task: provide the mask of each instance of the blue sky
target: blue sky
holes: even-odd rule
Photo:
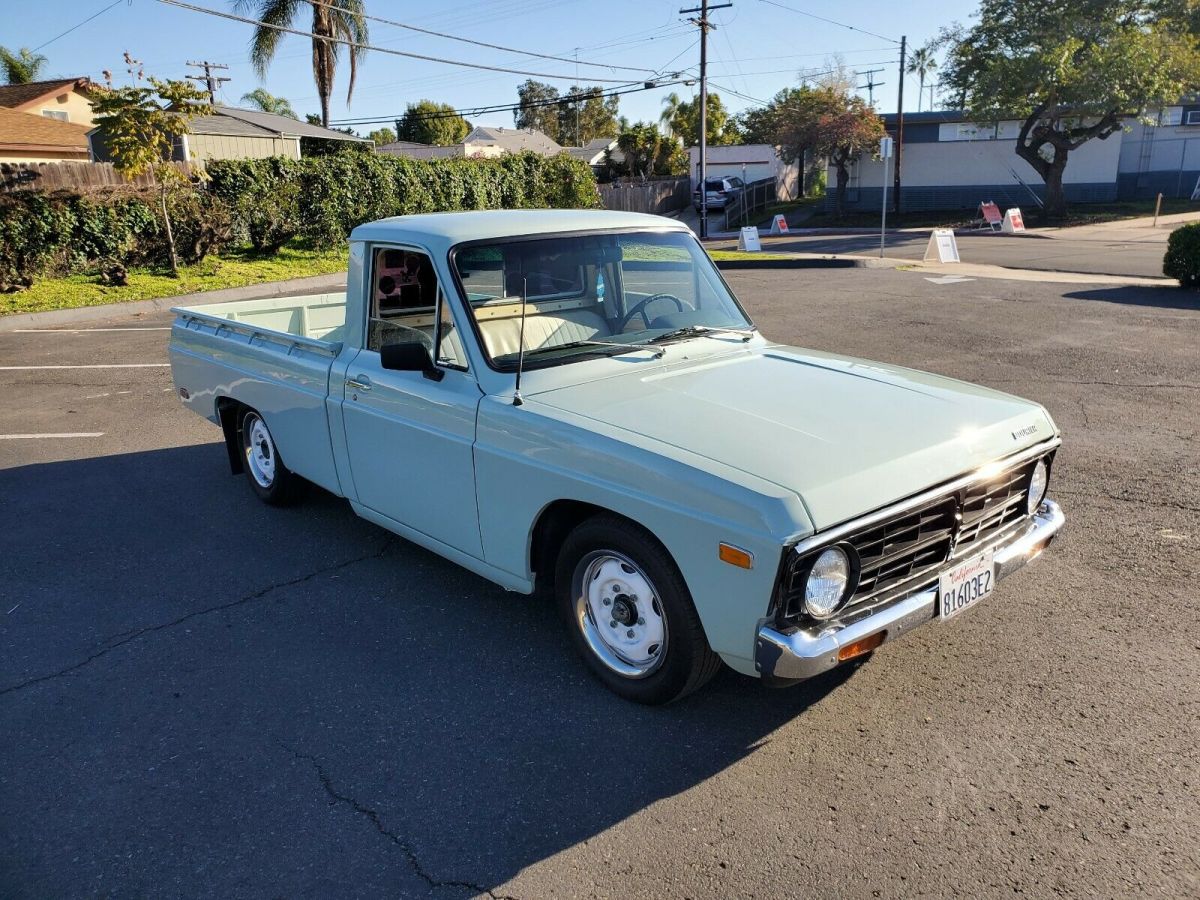
[[[877,75],[876,105],[882,112],[896,109],[898,47],[883,38],[908,37],[910,46],[919,46],[952,20],[968,21],[977,6],[973,0],[923,0],[913,3],[878,0],[844,0],[837,4],[783,0],[737,0],[732,8],[711,13],[718,28],[709,37],[711,87],[736,111],[755,104],[745,98],[768,99],[781,87],[795,83],[800,69],[819,71],[835,53],[854,69],[885,69]],[[697,29],[686,24],[678,9],[697,4],[654,0],[611,0],[602,4],[577,0],[466,0],[436,4],[411,0],[366,0],[369,14],[481,41],[580,60],[580,83],[603,78],[625,82],[698,65]],[[46,0],[22,4],[20,17],[8,16],[0,30],[0,44],[11,47],[42,45],[50,76],[88,75],[96,79],[106,67],[124,81],[123,50],[144,61],[147,74],[178,78],[193,71],[183,63],[200,58],[228,64],[231,79],[218,100],[236,105],[242,94],[261,85],[248,62],[249,26],[145,0],[125,0],[69,34],[52,41],[56,35],[109,5],[113,0]],[[351,106],[345,106],[346,70],[338,71],[332,118],[387,117],[402,113],[407,103],[427,97],[463,108],[516,102],[516,87],[526,76],[459,68],[371,52],[360,72]],[[386,48],[566,76],[567,80],[545,79],[565,90],[575,77],[575,64],[526,57],[417,34],[372,21],[370,43]],[[289,98],[299,114],[320,111],[312,79],[310,41],[287,35],[262,87]],[[687,97],[696,88],[682,86],[632,93],[621,98],[621,113],[633,120],[657,120],[663,97],[672,89]],[[511,112],[476,116],[474,123],[512,126]],[[905,109],[916,109],[916,77],[907,76]],[[230,11],[229,0],[189,0],[195,5]],[[585,65],[593,62],[648,70],[642,72]],[[308,30],[308,16],[299,19],[301,30]],[[854,30],[813,17],[837,20]],[[363,132],[379,126],[356,126]]]

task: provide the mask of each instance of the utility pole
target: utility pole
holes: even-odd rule
[[[700,239],[706,238],[708,234],[707,174],[706,161],[707,137],[707,32],[714,27],[707,18],[710,10],[732,7],[732,2],[710,5],[707,0],[701,0],[701,5],[695,8],[681,9],[680,14],[699,13],[698,17],[688,20],[700,28],[700,108],[699,131],[699,185],[701,201],[700,224]]]
[[[206,83],[207,91],[209,95],[210,104],[215,105],[216,101],[215,95],[219,85],[231,81],[229,77],[214,76],[213,70],[228,70],[228,65],[211,63],[206,60],[201,62],[187,61],[186,65],[203,69],[205,75],[187,75],[188,79]]]
[[[858,86],[859,90],[867,89],[869,105],[873,107],[874,103],[873,93],[875,88],[885,85],[885,82],[875,82],[873,76],[883,71],[883,69],[875,69],[864,72],[855,72],[856,75],[865,76],[867,80],[867,84]]]
[[[894,211],[897,217],[901,214],[901,175],[903,144],[904,114],[904,87],[906,60],[907,38],[903,35],[900,43],[898,107],[895,142],[894,189]]]

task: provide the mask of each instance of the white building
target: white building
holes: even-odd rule
[[[707,147],[707,177],[712,178],[736,176],[747,183],[774,177],[776,181],[777,196],[781,199],[796,197],[798,191],[799,165],[785,163],[774,146],[766,144],[749,144],[745,145],[719,145]],[[693,191],[699,182],[699,148],[694,146],[689,149],[691,185]]]

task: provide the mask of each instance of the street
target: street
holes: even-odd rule
[[[923,368],[1041,401],[1065,432],[1049,491],[1069,517],[1064,538],[978,608],[885,646],[867,663],[780,691],[725,670],[703,691],[669,708],[642,708],[614,698],[587,674],[550,607],[503,590],[354,516],[346,502],[316,490],[297,508],[267,508],[229,468],[218,429],[182,409],[173,392],[165,348],[171,316],[160,312],[0,335],[0,504],[6,524],[0,579],[0,896],[360,896],[629,897],[1200,896],[1200,609],[1195,602],[1200,566],[1200,300],[1182,290],[986,280],[934,285],[918,273],[878,269],[728,271],[726,277],[766,336],[781,342]],[[1100,272],[1119,253],[1123,272],[1160,275],[1162,245],[959,237],[964,261],[1022,253],[1020,264]],[[787,239],[788,249],[841,253],[864,237]],[[921,256],[925,235],[889,251]]]

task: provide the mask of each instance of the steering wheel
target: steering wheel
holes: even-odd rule
[[[687,307],[684,302],[672,294],[663,292],[651,295],[636,303],[633,308],[628,311],[619,324],[617,331],[622,333],[632,318],[640,314],[648,330],[651,326],[646,309],[649,304],[657,300],[668,300],[674,303],[678,312],[684,312]]]

